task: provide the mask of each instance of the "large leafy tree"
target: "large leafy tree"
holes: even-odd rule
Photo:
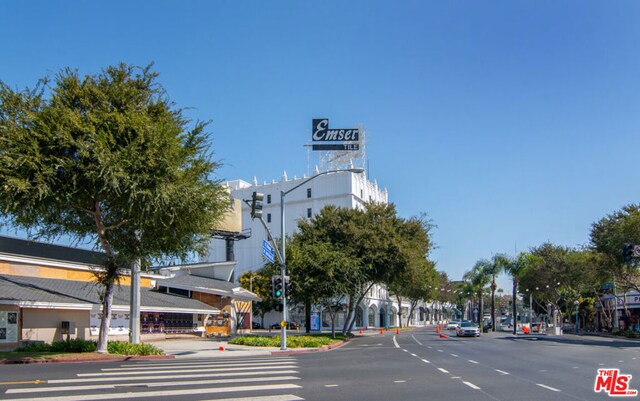
[[[623,290],[632,289],[640,291],[640,258],[632,258],[627,262],[623,254],[624,244],[640,245],[640,204],[630,204],[625,206],[620,210],[611,213],[592,225],[590,238],[591,248],[605,256],[602,266],[605,271],[611,278],[615,279]]]
[[[387,283],[388,288],[395,296],[399,304],[398,319],[400,325],[402,316],[401,307],[403,298],[408,299],[410,303],[409,312],[407,316],[407,326],[419,302],[429,298],[432,288],[438,281],[438,277],[434,263],[427,259],[432,247],[429,233],[432,225],[425,215],[409,219],[401,221],[398,233],[400,244],[400,249],[405,265],[395,271]]]
[[[478,297],[479,309],[478,319],[480,324],[482,323],[483,315],[484,311],[483,298],[486,288],[491,281],[491,275],[487,271],[487,267],[490,263],[487,259],[482,259],[477,261],[472,269],[464,274],[463,278],[471,283],[475,289]]]
[[[114,287],[127,267],[136,259],[148,260],[164,257],[183,257],[194,251],[204,251],[207,235],[227,208],[226,192],[211,175],[219,165],[211,158],[207,143],[206,123],[190,123],[168,98],[151,67],[141,68],[121,64],[108,67],[98,74],[82,76],[76,71],[64,68],[52,81],[44,79],[34,89],[14,90],[0,81],[0,202],[6,223],[26,230],[34,236],[52,239],[65,235],[79,241],[91,241],[104,251],[108,259],[105,268],[96,272],[101,294],[103,312],[97,351],[105,353]]]
[[[260,323],[264,328],[264,317],[267,312],[275,309],[276,305],[280,303],[280,301],[273,298],[272,294],[271,281],[272,276],[276,273],[276,266],[273,264],[267,264],[262,268],[255,272],[244,272],[239,279],[239,283],[243,288],[251,291],[260,297],[261,300],[253,304],[253,310],[260,318]]]

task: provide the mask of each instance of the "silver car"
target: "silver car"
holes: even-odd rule
[[[479,327],[475,324],[471,322],[465,321],[464,321],[460,323],[460,324],[456,329],[456,335],[459,336],[473,336],[478,337],[480,336],[480,332]]]

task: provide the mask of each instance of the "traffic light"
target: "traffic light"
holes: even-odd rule
[[[291,281],[290,276],[285,276],[285,295],[288,299],[291,295],[292,293],[292,285]]]
[[[274,299],[281,298],[283,293],[283,284],[282,277],[279,275],[275,275],[273,276],[272,277],[272,294]]]
[[[623,245],[623,259],[626,264],[630,263],[633,256],[634,246],[633,244],[625,243]]]
[[[252,194],[251,211],[251,215],[252,219],[259,218],[263,217],[262,216],[263,210],[263,200],[264,196],[262,193],[254,192]]]

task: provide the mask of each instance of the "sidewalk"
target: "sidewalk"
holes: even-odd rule
[[[192,339],[170,339],[151,342],[149,343],[163,350],[165,354],[175,356],[176,359],[191,358],[233,357],[271,355],[274,352],[281,350],[277,347],[251,347],[235,345],[231,345],[225,340],[201,338],[194,338]]]

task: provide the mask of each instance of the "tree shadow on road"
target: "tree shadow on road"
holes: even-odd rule
[[[540,335],[520,335],[508,337],[501,337],[500,340],[522,342],[531,341],[550,344],[548,345],[559,345],[563,344],[596,346],[622,348],[632,347],[636,347],[640,348],[640,341],[636,340],[614,338],[589,335],[580,335],[578,336],[566,334],[562,336]]]

